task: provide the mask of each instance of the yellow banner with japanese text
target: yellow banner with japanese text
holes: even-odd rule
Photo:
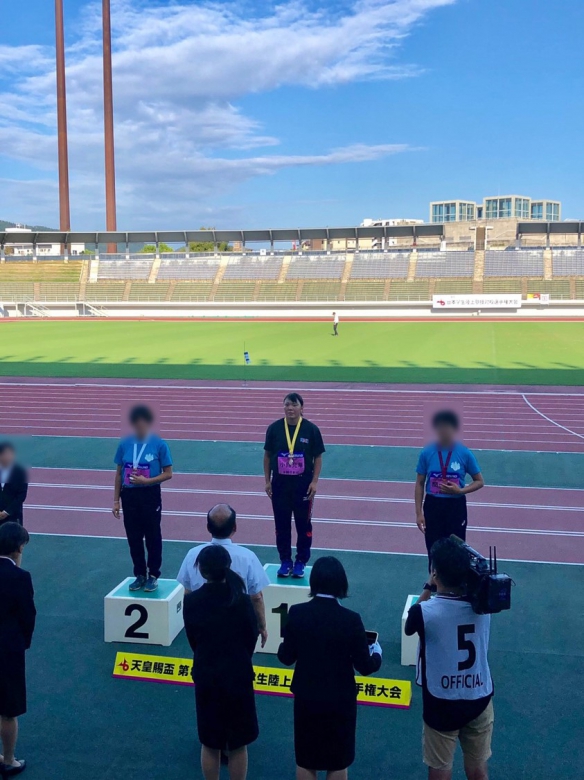
[[[174,684],[193,685],[191,675],[193,663],[191,659],[186,659],[119,652],[116,656],[113,677],[124,678]],[[410,681],[356,676],[356,686],[357,702],[364,705],[400,708],[409,708],[411,702],[412,690]],[[290,688],[293,676],[293,670],[272,667],[254,666],[255,676],[254,689],[257,694],[292,696]]]

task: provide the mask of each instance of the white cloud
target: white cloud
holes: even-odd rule
[[[405,144],[387,143],[375,146],[355,144],[323,154],[286,155],[273,153],[278,141],[256,118],[244,114],[236,101],[249,94],[273,91],[283,86],[301,86],[312,90],[361,80],[402,78],[417,74],[417,66],[397,63],[397,51],[403,38],[432,10],[457,0],[355,0],[352,5],[313,7],[300,0],[290,0],[261,13],[245,4],[183,3],[168,4],[153,0],[114,0],[114,77],[119,225],[161,225],[161,215],[172,215],[171,227],[197,223],[198,215],[207,214],[210,199],[249,179],[293,166],[315,166],[370,161],[409,149]],[[86,6],[80,35],[67,52],[71,180],[75,223],[89,228],[101,224],[103,209],[102,67],[100,55],[100,3]],[[38,46],[14,47],[3,45],[0,50],[0,151],[4,158],[55,176],[56,151],[53,53]],[[34,195],[39,183],[28,175],[26,181],[0,180],[0,208],[7,218],[30,218],[30,208],[38,207],[39,216],[32,221],[56,221],[55,187],[43,182],[43,195]],[[17,213],[25,198],[27,215]],[[254,149],[264,150],[259,156],[249,153]]]

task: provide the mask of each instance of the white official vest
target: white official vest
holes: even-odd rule
[[[425,686],[433,697],[450,700],[475,700],[490,695],[494,690],[487,657],[490,631],[490,615],[477,615],[469,603],[452,597],[437,596],[420,604],[424,623],[424,635],[420,642],[418,656],[417,683]]]

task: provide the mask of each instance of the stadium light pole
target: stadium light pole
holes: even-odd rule
[[[105,165],[106,209],[106,230],[114,232],[117,230],[116,203],[115,168],[114,127],[113,100],[112,59],[111,28],[111,19],[110,0],[102,0],[103,48],[104,113]],[[118,245],[108,244],[108,252],[116,251]]]
[[[58,154],[59,188],[60,230],[69,233],[71,228],[70,219],[69,164],[68,159],[68,142],[65,57],[63,0],[55,0],[56,50],[56,72],[57,106]]]

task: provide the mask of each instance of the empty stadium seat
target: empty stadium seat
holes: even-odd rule
[[[570,283],[568,279],[544,280],[537,280],[528,279],[527,284],[527,293],[538,293],[549,294],[551,299],[556,300],[566,300],[570,299]]]
[[[281,271],[283,260],[283,256],[236,256],[228,258],[228,263],[225,270],[224,279],[258,280],[278,280]]]
[[[472,279],[459,279],[454,278],[450,279],[437,279],[434,288],[435,293],[448,294],[468,294],[473,292],[473,283]]]
[[[160,280],[214,280],[220,263],[220,256],[201,257],[179,260],[168,258],[162,258],[157,278]]]
[[[298,256],[291,259],[287,274],[287,279],[336,279],[340,280],[346,263],[346,256],[344,253],[336,256],[320,255]]]
[[[36,299],[41,302],[60,301],[77,301],[79,298],[79,283],[73,283],[41,282],[39,286],[39,293]]]
[[[214,301],[253,301],[256,283],[252,281],[222,281],[219,285],[214,296]]]
[[[11,281],[5,282],[0,279],[0,303],[15,302],[21,302],[32,301],[34,298],[34,282],[15,282]]]
[[[508,278],[498,279],[490,278],[483,281],[483,292],[486,294],[495,294],[518,293],[522,293],[522,286],[521,279],[517,278]]]
[[[113,260],[109,259],[105,260],[100,258],[98,272],[98,279],[103,279],[148,280],[152,268],[153,258],[134,260]]]
[[[346,301],[380,301],[384,299],[385,281],[354,281],[350,280],[346,285],[345,298]]]
[[[85,300],[89,302],[96,301],[117,301],[122,300],[125,287],[125,282],[109,282],[101,283],[97,282],[86,285]]]
[[[552,254],[553,276],[584,276],[584,249],[554,249]]]
[[[543,250],[536,250],[521,249],[510,251],[485,251],[484,277],[530,277],[543,276],[544,270]]]
[[[406,252],[380,253],[369,253],[365,255],[360,254],[355,255],[352,266],[350,280],[367,279],[407,278],[410,253]]]
[[[435,252],[431,251],[419,250],[417,254],[416,278],[472,277],[474,272],[474,267],[475,257],[474,252],[454,251],[441,251]]]
[[[422,300],[426,301],[430,300],[429,289],[429,281],[423,281],[405,282],[401,280],[392,280],[390,284],[389,297],[390,301],[410,300],[415,301]]]
[[[275,283],[265,282],[261,283],[256,299],[258,301],[292,301],[296,300],[298,286],[298,282],[293,282]]]
[[[341,287],[340,282],[333,282],[305,281],[300,296],[300,300],[305,301],[338,301]]]
[[[165,301],[169,287],[169,283],[157,283],[153,284],[140,282],[133,282],[130,289],[129,301]]]
[[[213,286],[213,282],[194,282],[190,283],[180,282],[173,288],[171,299],[173,301],[208,301]]]

